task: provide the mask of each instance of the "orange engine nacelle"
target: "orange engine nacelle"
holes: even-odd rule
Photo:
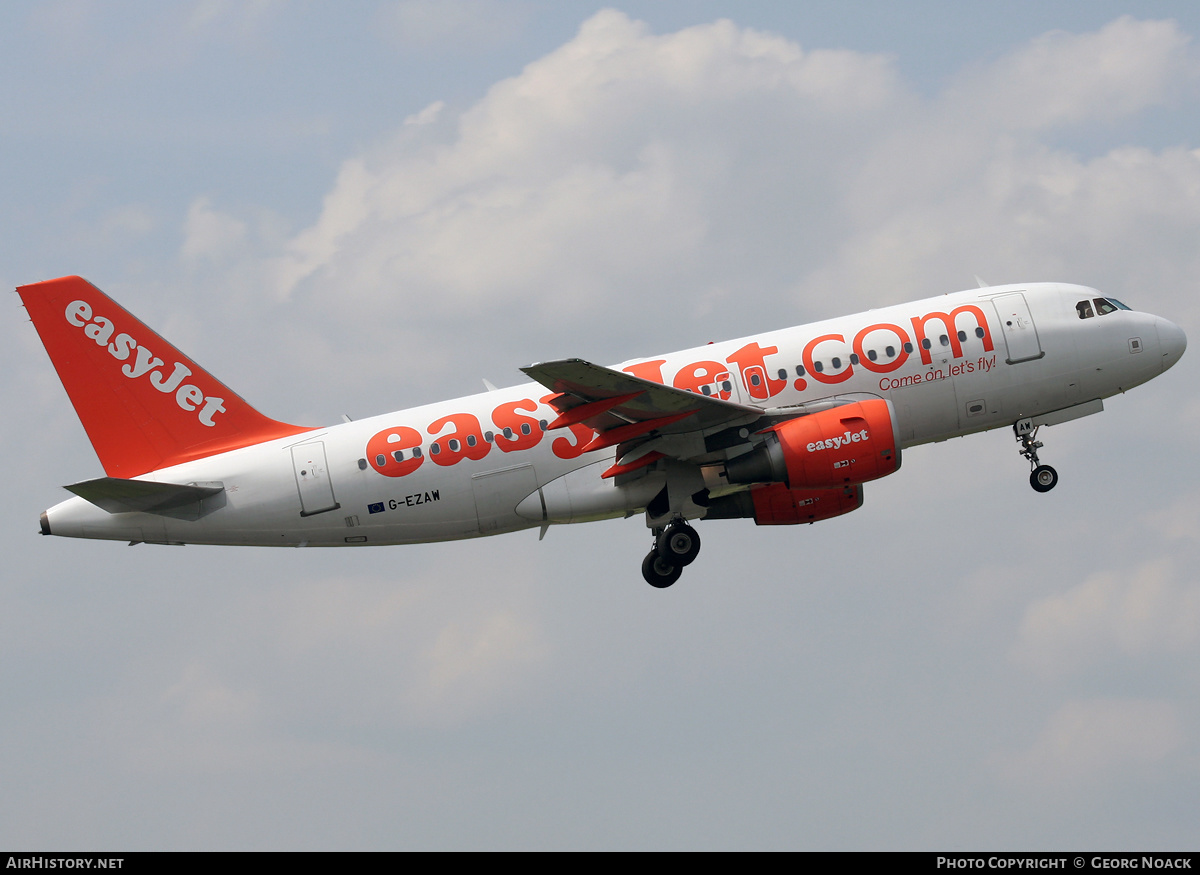
[[[880,399],[870,399],[795,418],[770,427],[767,441],[756,450],[731,460],[726,464],[726,475],[729,483],[784,483],[792,490],[827,489],[874,480],[892,473],[900,467],[900,452],[898,432],[890,402]]]
[[[771,484],[752,488],[749,494],[753,503],[753,517],[756,525],[790,525],[815,522],[848,513],[861,507],[863,500],[863,491],[860,484],[833,489],[790,489],[781,484]]]

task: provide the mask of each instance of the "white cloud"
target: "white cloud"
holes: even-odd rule
[[[821,287],[875,288],[879,304],[899,286],[911,294],[950,290],[970,285],[964,281],[977,272],[993,283],[1060,279],[1098,285],[1149,310],[1170,298],[1173,318],[1182,319],[1198,314],[1194,296],[1181,294],[1186,282],[1200,271],[1200,252],[1179,242],[1200,236],[1200,152],[1122,147],[1088,161],[1040,144],[1006,139],[980,146],[967,166],[948,174],[918,161],[906,175],[896,154],[880,155],[880,165],[867,169],[864,180],[889,179],[887,185],[856,184],[852,200],[856,221],[834,257],[827,260],[804,284],[805,291],[815,296]],[[909,140],[895,146],[900,156],[920,154],[919,132],[912,131]]]
[[[549,328],[568,338],[615,318],[639,350],[663,326],[696,343],[690,323],[720,312],[735,331],[769,326],[768,318],[748,318],[738,299],[751,294],[759,308],[787,321],[807,314],[810,301],[832,316],[831,290],[847,297],[847,307],[966,287],[976,272],[991,280],[1120,278],[1161,289],[1199,266],[1155,256],[1164,227],[1176,235],[1200,232],[1200,159],[1192,151],[1125,148],[1085,161],[1040,141],[1042,129],[1064,122],[1126,115],[1162,101],[1197,68],[1175,24],[1119,19],[1096,33],[1047,37],[964,78],[943,96],[923,103],[898,80],[888,58],[847,51],[805,51],[794,42],[722,21],[661,35],[611,9],[586,21],[572,41],[491,88],[486,98],[454,117],[441,105],[407,121],[390,141],[345,161],[316,224],[296,235],[272,267],[279,295],[363,305],[387,319],[442,321],[468,311],[493,328],[501,312],[518,333]],[[1008,105],[1029,107],[1032,89],[1044,103],[1025,125],[1013,123]],[[635,353],[608,343],[615,359]]]
[[[192,261],[199,259],[222,260],[246,244],[248,227],[246,222],[228,214],[221,213],[213,209],[207,197],[200,197],[193,201],[188,210],[184,225],[184,239],[182,254],[185,260]]]
[[[1116,654],[1133,658],[1151,655],[1180,654],[1195,651],[1200,643],[1200,583],[1187,579],[1181,580],[1170,561],[1150,561],[1130,571],[1097,572],[1067,592],[1036,601],[1025,612],[1012,653],[1018,662],[1048,676],[1062,676]]]
[[[686,338],[699,318],[727,314],[746,281],[767,309],[779,301],[792,277],[836,235],[835,167],[870,147],[869,130],[909,101],[887,59],[845,51],[805,52],[788,40],[719,22],[660,36],[618,12],[605,11],[586,21],[574,40],[493,87],[479,103],[453,117],[444,108],[408,121],[389,142],[344,162],[317,222],[294,237],[272,268],[281,297],[336,305],[333,316],[365,309],[379,315],[376,327],[456,321],[465,312],[479,319],[468,333],[505,326],[505,341],[526,360],[545,356],[531,348],[535,333],[580,351],[589,327],[607,324],[626,338],[623,349],[611,338],[606,346],[613,361],[663,344],[663,326]],[[445,370],[429,336],[405,345],[413,377]],[[482,351],[489,341],[476,337],[465,344]],[[772,278],[766,287],[752,278],[758,273]]]
[[[1131,699],[1090,699],[1065,702],[1050,718],[1030,747],[1024,751],[997,756],[993,762],[1003,782],[1050,791],[1068,791],[1082,782],[1109,780],[1141,771],[1162,762],[1182,748],[1186,735],[1175,705],[1166,701]]]
[[[1164,104],[1179,94],[1180,87],[1195,86],[1196,67],[1187,54],[1188,39],[1172,21],[1139,21],[1125,15],[1093,33],[1075,34],[1058,31],[1048,33],[986,68],[954,90],[951,103],[957,115],[998,130],[1010,131],[1026,128],[1043,128],[1092,120],[1112,121],[1150,106]]]

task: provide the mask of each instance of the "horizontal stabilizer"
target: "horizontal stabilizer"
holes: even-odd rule
[[[64,488],[111,514],[131,512],[140,512],[180,517],[180,512],[189,509],[195,512],[191,516],[199,516],[203,501],[225,492],[223,484],[189,484],[185,485],[105,477],[69,485]]]

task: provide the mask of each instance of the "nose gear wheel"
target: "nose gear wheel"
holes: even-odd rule
[[[1040,464],[1038,450],[1043,448],[1044,444],[1036,439],[1040,426],[1030,426],[1029,420],[1024,420],[1012,426],[1017,439],[1021,444],[1020,454],[1030,462],[1031,469],[1030,484],[1035,491],[1042,493],[1050,491],[1057,483],[1059,478],[1056,470],[1052,466]]]
[[[1033,470],[1030,476],[1030,483],[1034,490],[1040,492],[1047,492],[1057,484],[1058,480],[1058,475],[1053,467],[1045,465],[1040,465]]]

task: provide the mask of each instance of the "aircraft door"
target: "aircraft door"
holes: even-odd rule
[[[998,315],[1001,328],[1007,347],[1006,364],[1012,364],[1041,358],[1044,354],[1026,299],[1021,292],[996,296],[992,300]]]
[[[306,517],[339,508],[340,504],[336,500],[328,471],[324,444],[321,440],[293,446],[291,450],[295,475],[301,503],[301,516]]]

